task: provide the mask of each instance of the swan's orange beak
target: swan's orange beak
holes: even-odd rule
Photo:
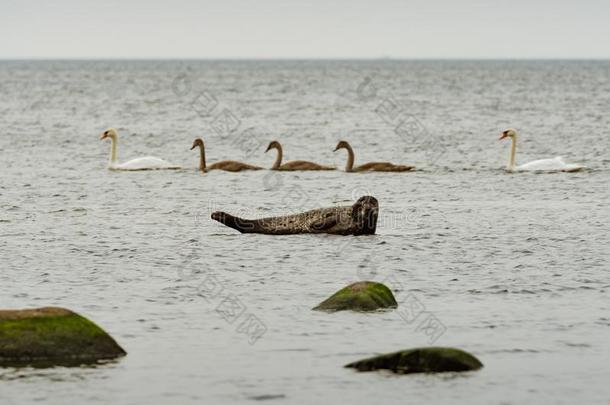
[[[507,137],[508,137],[507,133],[505,132],[503,132],[498,140],[501,140]]]
[[[101,133],[99,137],[100,140],[106,139],[108,137],[107,133]]]

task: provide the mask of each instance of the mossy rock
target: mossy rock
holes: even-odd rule
[[[123,356],[127,353],[104,331],[91,321],[69,310],[55,307],[46,307],[37,309],[15,310],[0,310],[0,366],[14,366],[31,365],[35,366],[78,365],[85,363],[93,363],[99,360],[111,359]]]
[[[314,308],[314,310],[335,311],[347,310],[360,311],[372,311],[385,308],[396,308],[398,305],[390,289],[381,283],[366,281],[352,284],[340,290]]]
[[[350,368],[354,368],[360,371],[373,371],[383,369],[387,369],[399,374],[420,373],[458,372],[476,370],[482,368],[483,364],[474,356],[460,349],[443,347],[426,347],[424,348],[418,348],[391,353],[370,358],[348,364],[344,367]]]

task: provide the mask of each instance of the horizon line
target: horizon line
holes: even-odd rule
[[[0,61],[31,61],[35,62],[40,61],[263,61],[370,61],[610,61],[610,57],[264,57],[260,58],[254,57],[133,57],[129,58],[121,57],[25,57],[0,57]]]

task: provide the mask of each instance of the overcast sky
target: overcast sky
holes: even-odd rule
[[[0,0],[0,58],[378,58],[382,57],[405,58],[610,58],[610,0],[562,0],[369,0],[305,0],[301,1],[283,0],[172,0],[168,1],[142,0]]]

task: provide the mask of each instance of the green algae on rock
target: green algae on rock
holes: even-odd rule
[[[125,356],[126,352],[104,331],[97,325],[85,318],[67,309],[55,307],[45,307],[41,308],[20,310],[0,310],[0,366],[11,366],[30,365],[37,366],[76,365]]]
[[[314,310],[333,311],[349,310],[358,311],[372,311],[385,308],[396,308],[398,305],[390,289],[381,283],[366,281],[362,281],[350,285],[340,290],[314,308]]]
[[[471,354],[459,349],[444,347],[425,347],[401,351],[378,356],[354,362],[346,365],[347,368],[354,368],[360,371],[373,371],[383,369],[387,369],[399,374],[418,373],[456,372],[476,370],[482,368],[483,364],[475,357]]]

